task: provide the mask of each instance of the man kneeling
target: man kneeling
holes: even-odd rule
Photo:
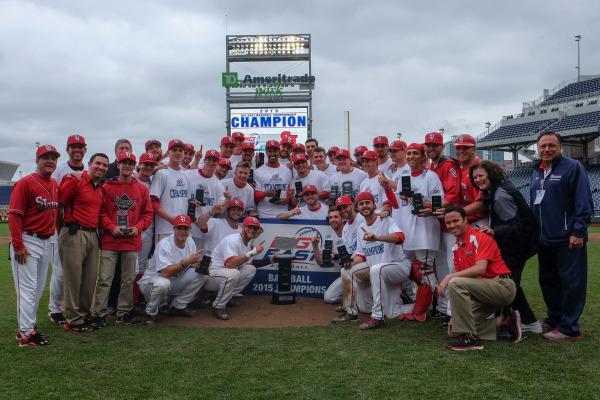
[[[191,218],[184,214],[175,216],[173,226],[173,234],[164,238],[157,244],[154,255],[138,284],[147,301],[146,313],[149,318],[146,322],[152,323],[161,306],[170,304],[169,315],[192,316],[194,312],[188,309],[188,304],[193,301],[200,289],[209,277],[198,272],[193,267],[201,262],[203,250],[196,250],[195,244],[190,235],[191,231]]]
[[[457,239],[453,249],[453,257],[456,272],[446,275],[437,288],[438,295],[443,295],[447,285],[452,309],[452,315],[449,327],[449,335],[448,348],[452,350],[483,350],[482,340],[496,340],[496,326],[495,311],[511,304],[516,294],[516,287],[511,277],[510,272],[501,257],[498,246],[492,237],[470,226],[463,208],[451,206],[445,209],[445,222],[449,232]]]

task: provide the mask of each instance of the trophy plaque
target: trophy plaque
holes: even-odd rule
[[[128,215],[128,211],[126,210],[118,210],[117,213],[118,225],[121,231],[124,235],[129,235],[133,231],[129,228]]]
[[[261,152],[260,151],[257,155],[256,168],[260,168],[263,164],[264,165],[265,154]]]
[[[417,215],[422,208],[424,207],[422,195],[419,193],[414,193],[412,197],[413,208],[411,212],[413,215]]]
[[[255,184],[254,177],[253,169],[250,169],[249,178],[248,176],[247,182],[252,185]]]
[[[337,185],[332,185],[329,194],[329,202],[330,206],[336,205],[335,204],[335,202],[339,196],[339,186]]]
[[[296,190],[295,197],[297,197],[298,198],[302,196],[303,186],[301,181],[296,181],[295,184],[295,192]]]
[[[272,304],[281,305],[293,304],[296,303],[295,294],[292,290],[291,284],[292,272],[292,262],[295,256],[291,254],[277,254],[276,259],[278,266],[277,285],[272,295]],[[297,239],[293,238],[279,237],[275,239],[275,246],[282,252],[295,249],[297,243]]]
[[[411,180],[410,176],[402,176],[401,179],[401,190],[400,195],[404,196],[409,197],[412,195],[411,184]]]
[[[350,197],[353,201],[354,200],[353,185],[351,181],[347,181],[342,183],[342,188],[341,195]]]
[[[352,257],[350,253],[348,253],[348,252],[345,245],[342,245],[337,247],[339,258],[340,263],[341,265],[346,264],[352,262]]]
[[[324,243],[324,247],[322,253],[323,265],[320,267],[326,268],[330,268],[334,266],[332,259],[333,241],[332,235],[327,235]]]
[[[275,189],[276,193],[274,196],[269,199],[269,202],[272,203],[276,203],[276,202],[281,200],[281,189]]]
[[[195,269],[196,272],[202,275],[209,275],[209,268],[211,261],[210,251],[209,253],[207,250],[203,256],[201,261],[200,263]]]
[[[205,206],[204,201],[204,189],[205,188],[201,187],[195,190],[195,199],[201,206]]]
[[[192,222],[195,222],[196,220],[195,213],[196,215],[196,208],[197,206],[192,197],[188,202],[188,204],[187,215],[191,218]]]
[[[440,208],[442,208],[442,197],[439,195],[433,195],[432,198],[432,211],[434,212],[438,210]]]

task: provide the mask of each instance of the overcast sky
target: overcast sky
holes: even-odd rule
[[[314,135],[327,147],[345,142],[344,110],[351,110],[352,146],[371,143],[372,136],[384,134],[391,138],[399,131],[407,142],[422,140],[423,133],[445,127],[447,136],[467,132],[477,135],[483,132],[485,121],[498,122],[502,115],[520,112],[522,102],[542,96],[542,90],[576,77],[576,46],[573,35],[581,34],[582,74],[600,74],[600,4],[596,1],[526,1],[483,2],[440,1],[402,2],[326,1],[286,2],[276,1],[0,1],[0,159],[20,163],[24,175],[34,168],[34,142],[55,144],[64,154],[66,136],[76,132],[86,136],[89,153],[101,151],[113,156],[114,141],[123,136],[132,139],[136,155],[143,151],[143,141],[153,136],[165,142],[174,137],[213,148],[225,133],[225,92],[221,85],[221,72],[225,70],[224,49],[227,13],[229,34],[311,33],[313,45],[313,75],[317,76],[313,98]],[[262,67],[256,63],[253,69],[259,73]],[[305,72],[299,67],[290,72]]]

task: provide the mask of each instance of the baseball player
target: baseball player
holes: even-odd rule
[[[150,139],[145,142],[145,149],[146,153],[150,153],[155,155],[157,159],[157,162],[160,162],[163,158],[162,143],[157,139]]]
[[[68,175],[61,182],[59,201],[63,222],[59,238],[59,251],[64,273],[64,301],[66,321],[63,326],[65,330],[78,333],[93,331],[96,327],[90,318],[92,311],[92,304],[98,269],[98,255],[99,243],[97,230],[99,226],[102,201],[102,190],[101,185],[108,168],[109,160],[107,154],[97,153],[91,157],[88,166],[90,172],[84,171],[79,178]]]
[[[193,145],[193,144],[186,143],[185,145],[184,143],[184,156],[182,159],[182,167],[187,170],[187,169],[191,169],[191,164],[193,160],[196,153],[195,149]]]
[[[289,168],[291,171],[292,167],[291,159],[294,142],[292,138],[287,135],[282,135],[281,139],[279,143],[280,144],[279,153],[279,164]]]
[[[155,253],[150,262],[139,284],[141,290],[147,300],[146,311],[147,318],[145,322],[149,324],[154,323],[162,305],[169,305],[169,315],[186,316],[193,316],[194,312],[187,307],[191,303],[208,278],[208,276],[197,272],[194,266],[200,262],[203,254],[202,250],[197,250],[191,236],[191,219],[187,214],[176,215],[173,221],[173,234],[164,238],[157,244]]]
[[[313,158],[314,153],[315,149],[319,146],[318,140],[314,138],[310,138],[305,141],[305,148],[308,160],[312,160]]]
[[[218,203],[213,206],[211,210],[199,216],[196,220],[195,224],[201,231],[203,235],[203,243],[206,250],[205,253],[209,256],[223,238],[232,234],[241,232],[241,225],[239,222],[243,215],[244,209],[244,202],[237,198],[233,198],[228,201],[223,203]],[[215,215],[222,215],[225,210],[225,219],[215,218]]]
[[[151,183],[153,174],[158,163],[158,159],[156,155],[151,153],[144,153],[140,156],[139,165],[139,170],[135,177],[136,180],[150,190]],[[146,266],[148,260],[151,254],[154,241],[154,217],[152,224],[143,232],[141,237],[142,245],[140,252],[138,254],[136,274],[143,272]]]
[[[328,213],[328,208],[319,201],[319,196],[317,187],[313,185],[308,185],[303,188],[302,194],[303,200],[305,204],[301,206],[299,205],[289,211],[278,214],[276,217],[280,219],[297,219],[320,220],[326,220]]]
[[[378,155],[373,151],[366,151],[362,156],[362,166],[364,170],[368,175],[366,179],[364,179],[359,188],[360,192],[368,192],[372,194],[375,200],[376,210],[381,210],[384,202],[389,197],[393,198],[395,196],[388,184],[388,181],[383,173],[378,168]],[[390,189],[388,194],[386,194],[386,189]]]
[[[169,162],[167,168],[156,171],[153,177],[150,188],[150,194],[155,215],[155,243],[172,233],[172,224],[174,216],[186,213],[190,196],[188,177],[185,170],[181,166],[184,150],[184,143],[180,140],[174,139],[169,142],[168,149]]]
[[[242,154],[242,160],[240,161],[244,161],[250,163],[251,167],[252,170],[256,169],[256,160],[254,156],[255,154],[255,147],[253,143],[244,142],[241,146]]]
[[[237,198],[243,201],[246,206],[245,212],[256,214],[256,209],[254,199],[254,189],[248,182],[251,169],[251,163],[244,161],[242,161],[236,165],[234,177],[221,180],[221,183],[225,191],[230,194],[232,198]]]
[[[218,162],[217,168],[216,168],[215,172],[215,176],[220,180],[233,177],[232,169],[230,160],[227,158],[221,157]]]
[[[457,205],[461,203],[461,195],[460,191],[461,185],[460,165],[458,161],[443,154],[444,148],[444,142],[442,134],[438,132],[426,133],[424,142],[427,155],[431,161],[430,164],[430,170],[436,173],[440,179],[444,193],[442,201],[442,209],[433,213],[441,219],[441,229],[440,244],[436,259],[436,277],[439,283],[447,274],[454,272],[452,247],[455,243],[455,239],[453,235],[447,231],[445,223],[443,223],[443,216],[444,208],[452,204]],[[432,310],[432,317],[437,318],[442,318],[445,324],[449,323],[451,313],[447,293],[445,292],[437,296],[437,303],[434,310]]]
[[[367,173],[360,169],[352,166],[352,162],[349,151],[345,149],[338,150],[336,157],[336,163],[338,171],[330,177],[330,192],[336,190],[332,188],[336,186],[338,195],[345,195],[353,199],[359,192],[360,186],[364,180],[368,177]]]
[[[469,222],[476,226],[490,225],[488,215],[482,200],[480,199],[481,193],[479,189],[472,182],[469,175],[470,167],[475,164],[479,163],[480,159],[476,155],[476,143],[474,138],[468,134],[457,135],[454,144],[457,158],[460,163],[461,169],[461,193],[462,199],[461,204],[469,216]]]
[[[41,145],[36,152],[37,171],[19,180],[14,186],[11,195],[8,218],[9,227],[11,235],[10,256],[17,298],[17,319],[19,327],[16,334],[20,346],[43,346],[49,343],[41,332],[36,331],[36,318],[39,302],[45,286],[49,262],[52,257],[52,246],[50,239],[56,232],[58,213],[58,184],[52,179],[52,175],[56,168],[59,153],[52,145]]]
[[[407,163],[406,156],[407,145],[404,141],[396,140],[390,144],[389,149],[390,158],[393,162],[389,170],[388,174],[384,173],[387,177],[391,172],[390,181],[390,185],[395,191],[396,188],[401,186],[401,176],[410,175],[410,168]]]
[[[58,237],[58,233],[51,238],[53,249],[53,256],[51,261],[52,269],[52,273],[50,282],[49,305],[49,318],[51,322],[59,325],[63,325],[65,321],[64,315],[63,292],[63,270],[59,254]],[[71,173],[81,173],[86,169],[83,160],[86,153],[86,147],[85,138],[77,133],[67,138],[67,142],[66,151],[69,157],[68,160],[59,164],[53,174],[53,178],[60,184],[64,176]]]
[[[220,154],[215,150],[208,150],[205,155],[203,167],[197,170],[191,170],[187,171],[187,178],[190,190],[190,197],[193,196],[196,198],[196,193],[202,191],[202,202],[196,206],[195,219],[202,214],[209,212],[214,205],[225,201],[225,191],[223,185],[215,174],[219,160]],[[193,224],[191,234],[197,248],[203,248],[202,238],[203,236],[198,226]]]
[[[292,157],[297,154],[302,154],[306,155],[304,144],[300,143],[294,143],[292,147]]]
[[[354,155],[356,162],[354,166],[357,167],[361,167],[362,157],[362,155],[369,149],[365,146],[361,145],[362,146],[357,146],[354,151]]]
[[[218,292],[213,304],[212,311],[214,316],[219,319],[226,320],[230,317],[225,307],[233,297],[241,293],[253,278],[256,272],[256,267],[251,263],[253,257],[264,250],[263,241],[254,247],[254,240],[262,231],[259,220],[254,217],[246,217],[243,222],[242,232],[238,234],[232,234],[222,239],[220,243],[213,249],[209,273],[210,277],[206,284],[206,290]]]
[[[292,180],[292,172],[286,166],[279,163],[279,150],[280,146],[278,142],[274,140],[268,140],[265,145],[266,149],[267,163],[256,170],[254,176],[256,184],[255,191],[255,197],[257,204],[258,213],[260,218],[274,218],[277,214],[288,210],[290,181]]]
[[[327,154],[327,156],[331,165],[337,165],[336,162],[337,162],[336,157],[340,149],[340,148],[336,146],[332,146],[328,149]]]
[[[326,152],[324,148],[320,147],[316,147],[313,152],[312,158],[310,158],[313,168],[315,168],[323,172],[329,177],[333,176],[338,170],[338,166],[327,162]]]
[[[332,258],[339,261],[337,247],[343,246],[344,242],[342,233],[344,225],[340,210],[334,207],[331,207],[328,212],[328,217],[329,229],[325,237],[330,236],[333,241]],[[324,300],[326,303],[337,304],[341,303],[343,298],[343,293],[341,275],[328,287],[324,295]],[[320,247],[321,241],[318,235],[312,241],[313,253],[317,264],[322,266],[324,264],[322,251]]]
[[[378,169],[385,174],[387,178],[391,177],[393,173],[392,168],[393,163],[389,156],[388,149],[389,151],[389,142],[387,136],[376,136],[373,140],[373,148],[378,157]]]
[[[304,205],[304,201],[302,197],[302,193],[298,190],[298,186],[304,187],[308,185],[314,185],[318,190],[318,196],[322,203],[328,200],[329,196],[329,178],[324,172],[317,170],[311,170],[305,154],[299,154],[292,157],[292,160],[295,171],[295,177],[292,189],[293,191],[293,195],[291,199],[293,207],[297,205],[297,204]]]
[[[234,144],[234,147],[231,155],[229,158],[232,168],[235,169],[236,165],[243,159],[242,150],[242,146],[245,142],[245,135],[241,132],[234,132],[231,134],[231,138]]]

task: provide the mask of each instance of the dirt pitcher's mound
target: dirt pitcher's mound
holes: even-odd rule
[[[225,321],[216,319],[212,314],[210,308],[198,309],[196,316],[190,318],[176,317],[158,317],[157,324],[167,324],[200,327],[247,328],[273,328],[307,326],[324,326],[329,324],[331,319],[336,316],[335,305],[327,304],[321,299],[314,298],[298,297],[296,304],[286,305],[271,305],[271,297],[265,296],[242,296],[239,307],[227,307],[231,318]]]

